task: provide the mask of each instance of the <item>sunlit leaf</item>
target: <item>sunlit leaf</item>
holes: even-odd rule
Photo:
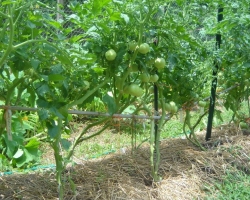
[[[40,144],[39,140],[37,138],[33,138],[29,140],[29,142],[24,146],[27,148],[38,148]]]
[[[13,156],[13,158],[18,158],[22,156],[23,154],[24,153],[22,149],[18,149],[17,151]]]

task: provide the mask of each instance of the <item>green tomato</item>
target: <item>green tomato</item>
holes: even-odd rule
[[[174,113],[176,113],[178,111],[178,107],[176,106],[171,106],[171,111],[169,112]]]
[[[128,47],[130,51],[135,51],[135,50],[137,46],[137,42],[135,41],[131,41],[128,43]]]
[[[156,74],[152,75],[150,77],[150,82],[157,82],[159,78],[160,77]]]
[[[129,94],[133,96],[140,97],[144,94],[144,93],[143,89],[136,84],[133,83],[129,85],[127,89]]]
[[[204,107],[208,104],[204,101],[199,101],[198,104],[200,107]]]
[[[165,103],[165,107],[166,111],[171,112],[172,109],[170,108],[172,108],[170,104],[169,103]]]
[[[172,101],[169,103],[171,106],[172,107],[176,106],[175,102]]]
[[[139,50],[138,51],[142,54],[147,54],[149,52],[150,48],[148,44],[147,43],[143,43],[139,46]]]
[[[219,72],[218,75],[218,77],[223,77],[224,76],[223,72]]]
[[[169,104],[170,108],[169,106],[169,112],[173,113],[172,114],[177,112],[178,111],[178,107],[176,106],[175,102],[171,101]]]
[[[108,50],[105,54],[106,59],[109,61],[113,61],[116,57],[116,53],[113,49],[109,49],[111,50]]]
[[[157,58],[154,63],[154,65],[157,69],[161,70],[159,69],[164,69],[164,68],[166,64],[166,62],[164,58]]]
[[[142,73],[139,77],[142,82],[149,82],[150,80],[150,75],[148,73],[144,72],[145,73]]]

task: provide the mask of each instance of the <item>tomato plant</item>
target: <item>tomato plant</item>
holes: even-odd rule
[[[249,46],[249,19],[246,1],[239,2],[229,1],[225,3],[219,1],[207,2],[205,5],[197,1],[188,2],[182,1],[173,2],[157,1],[102,1],[92,0],[81,3],[75,1],[69,4],[68,8],[72,14],[62,16],[64,20],[56,20],[59,13],[52,13],[45,3],[21,0],[19,1],[5,1],[0,8],[0,19],[3,24],[0,30],[0,93],[2,104],[11,105],[35,106],[39,109],[38,113],[41,123],[47,127],[48,133],[48,139],[55,153],[57,164],[57,178],[64,169],[63,163],[72,156],[75,146],[87,139],[84,135],[92,125],[104,124],[103,130],[107,128],[106,123],[109,118],[102,119],[86,128],[73,143],[63,138],[68,120],[67,110],[75,107],[84,109],[97,98],[103,102],[107,108],[108,114],[121,113],[131,104],[141,105],[136,109],[141,109],[151,116],[150,109],[147,105],[153,101],[153,97],[146,92],[153,92],[152,81],[159,91],[160,103],[163,115],[158,124],[162,126],[166,111],[175,114],[180,106],[185,110],[189,121],[190,116],[189,112],[195,102],[208,97],[213,77],[211,73],[215,62],[219,65],[218,81],[223,90],[237,83],[240,85],[235,90],[231,90],[224,96],[226,108],[237,112],[239,103],[247,96],[250,75]],[[152,127],[150,143],[152,152],[151,156],[152,176],[155,181],[160,180],[158,172],[159,164],[159,156],[155,157],[154,151],[159,152],[160,134],[155,138]],[[11,150],[4,154],[10,161],[15,154],[20,155],[21,150],[18,151],[18,143],[7,142],[7,132],[2,125],[0,129],[1,143],[1,151],[7,144]],[[218,4],[224,7],[227,20],[218,24],[214,19]],[[225,41],[220,50],[214,50],[214,36],[218,31],[222,34]],[[65,160],[61,157],[60,148],[61,144],[69,152]],[[4,113],[10,110],[5,109],[1,116],[1,122],[5,122]],[[195,129],[189,124],[189,129]],[[150,124],[154,127],[153,119]]]

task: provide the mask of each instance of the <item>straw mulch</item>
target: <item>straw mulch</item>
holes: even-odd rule
[[[165,140],[161,142],[161,156],[160,173],[162,176],[162,181],[158,183],[153,183],[150,176],[149,149],[147,144],[132,154],[128,151],[125,153],[116,153],[97,159],[82,162],[72,167],[68,167],[64,174],[66,186],[65,189],[65,199],[70,200],[119,200],[175,200],[203,199],[205,195],[204,189],[206,185],[212,185],[213,180],[220,181],[228,170],[239,169],[250,175],[250,164],[249,160],[250,154],[250,135],[247,133],[243,133],[232,126],[223,126],[213,131],[213,139],[207,143],[203,143],[208,149],[208,151],[202,151],[185,140],[180,138]],[[40,200],[51,200],[57,199],[57,187],[54,170],[45,172],[36,172],[32,174],[18,174],[0,177],[0,199],[10,200],[15,199],[31,200],[35,199]],[[70,183],[67,178],[70,176],[75,184],[75,194],[70,188]],[[204,142],[204,133],[201,133],[199,137]]]

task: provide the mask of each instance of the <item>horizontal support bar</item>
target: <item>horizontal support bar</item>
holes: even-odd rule
[[[162,117],[160,116],[152,116],[142,115],[124,114],[113,114],[112,117],[115,118],[125,118],[142,119],[159,119]],[[83,115],[97,116],[110,117],[112,116],[108,113],[96,112],[87,111],[73,110],[68,110],[69,115],[70,114]],[[31,111],[36,112],[40,109],[36,108],[27,107],[17,106],[9,106],[1,105],[0,108],[1,109],[19,110],[20,111]],[[170,115],[169,115],[165,117],[165,121],[166,120],[170,119]]]

